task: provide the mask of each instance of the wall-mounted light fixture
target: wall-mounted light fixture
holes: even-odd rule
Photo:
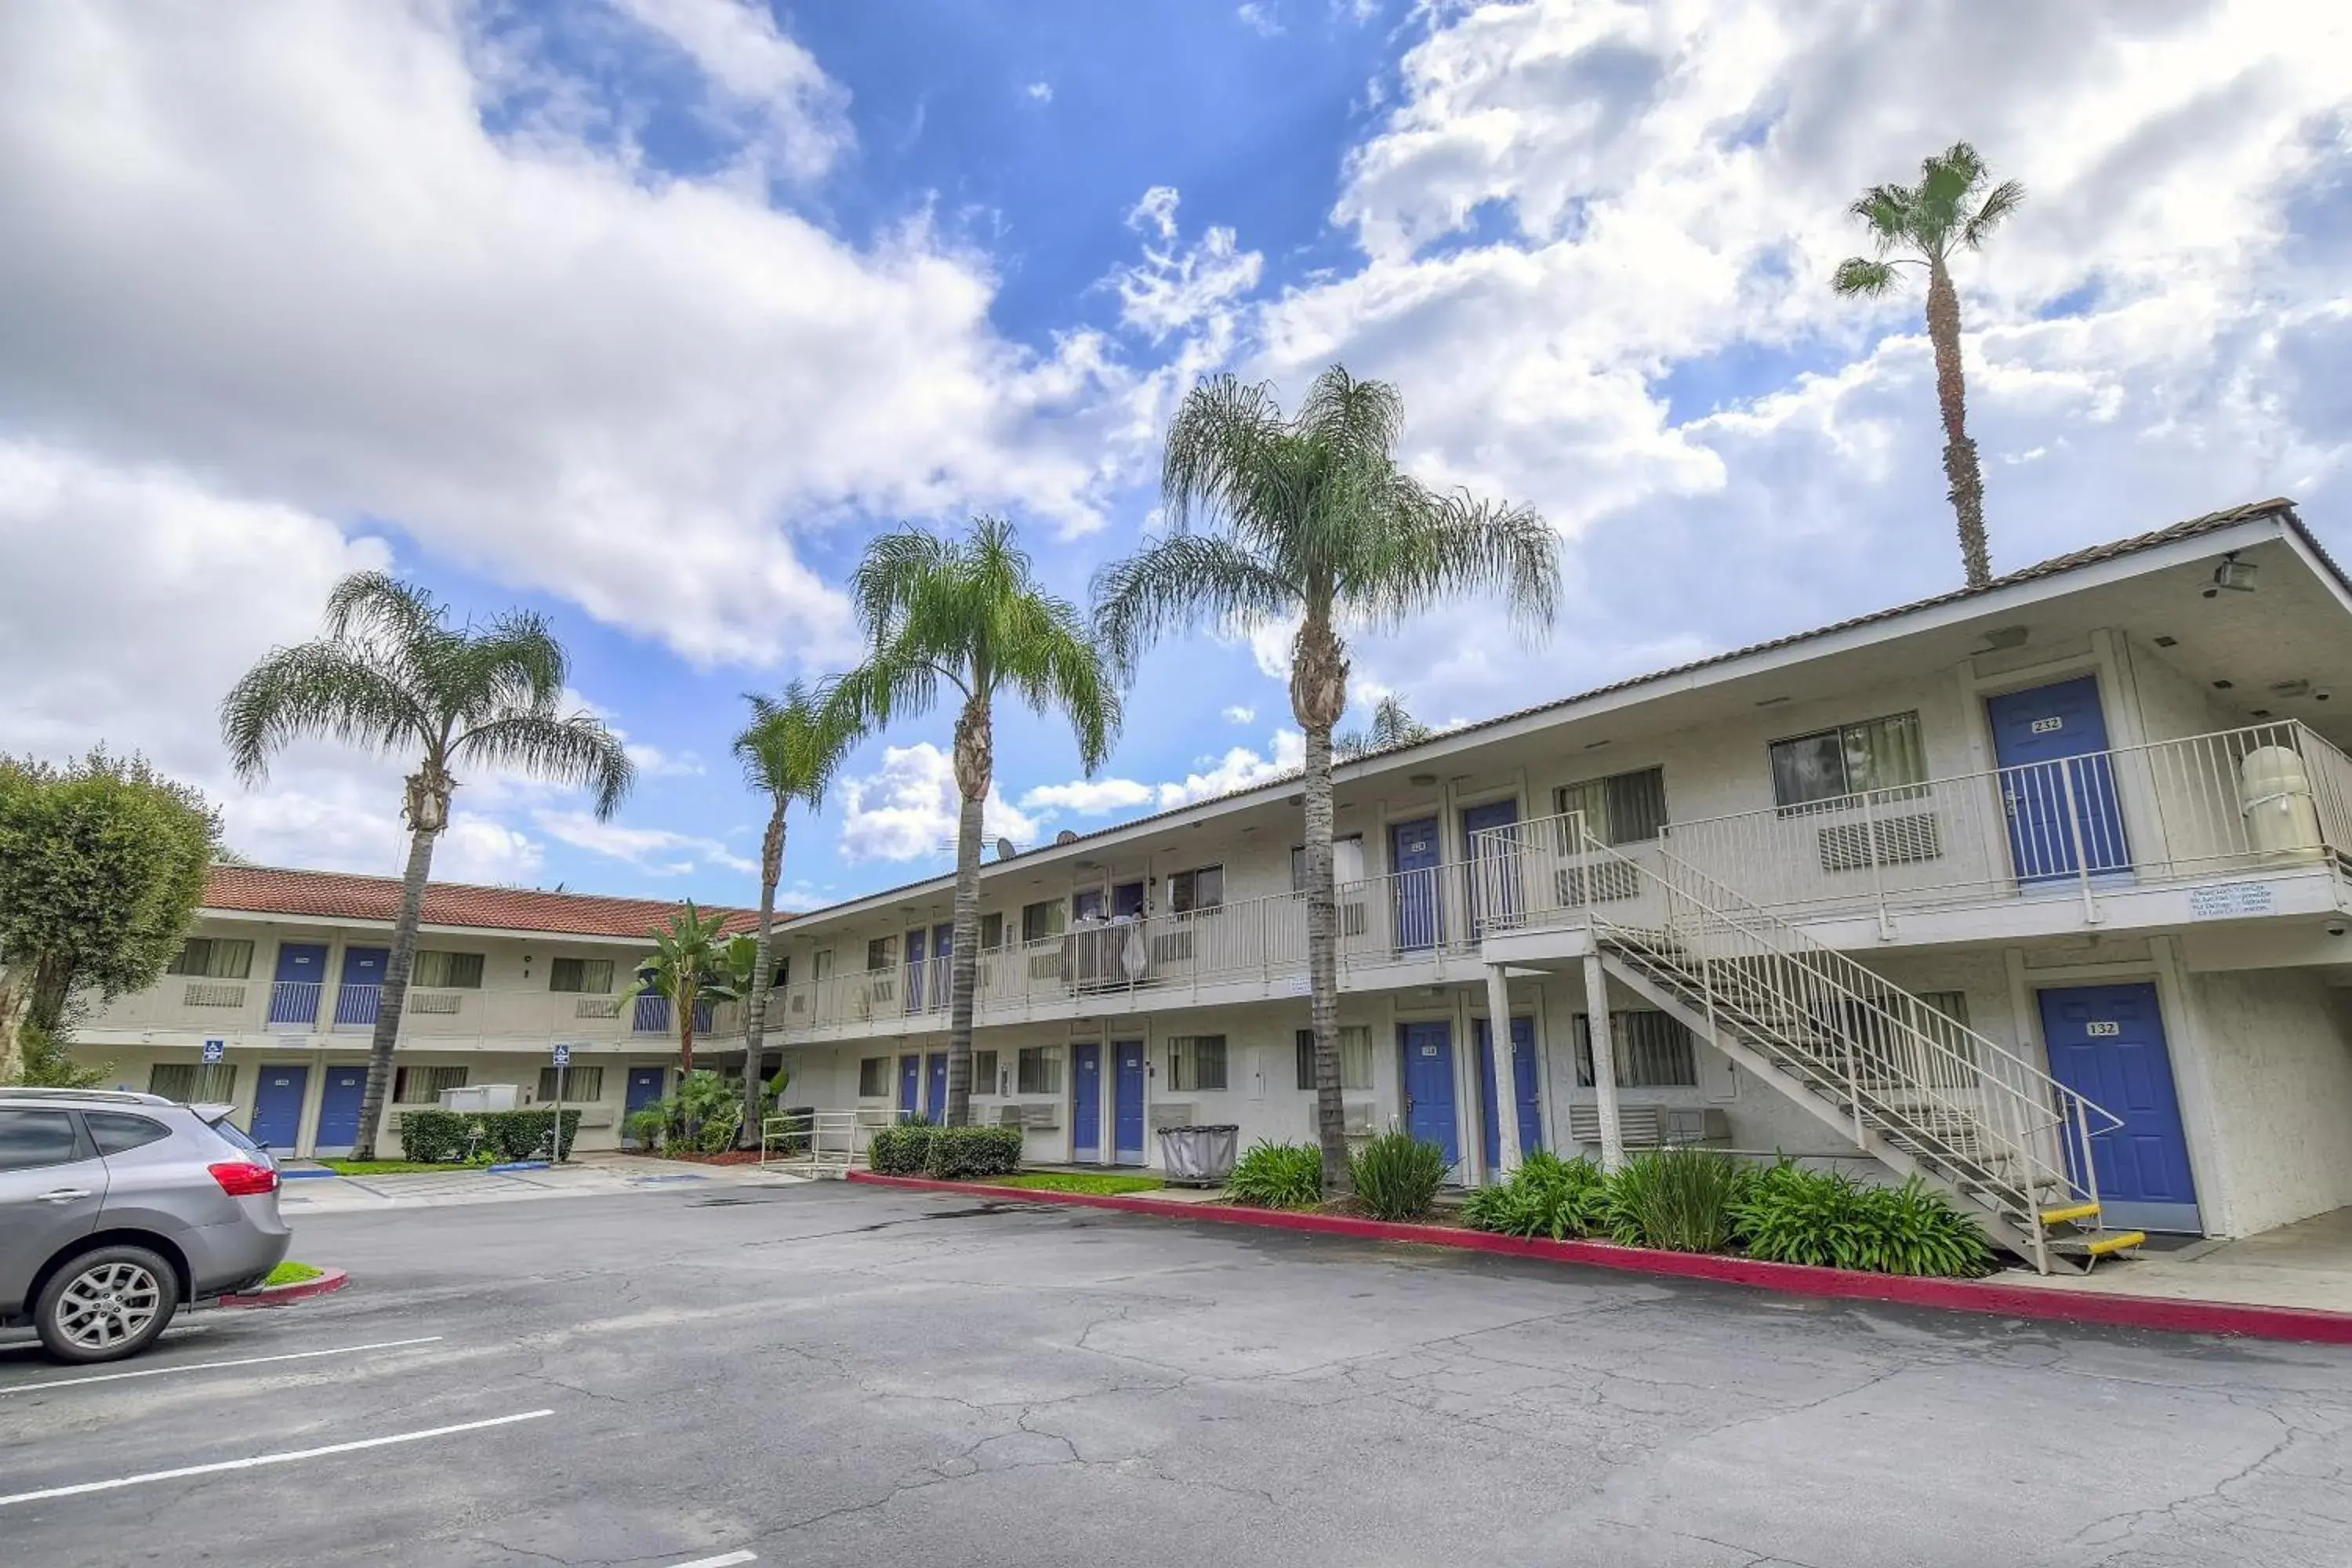
[[[2235,551],[2227,553],[2213,572],[2210,584],[2202,590],[2202,597],[2214,598],[2223,590],[2250,593],[2254,592],[2256,567],[2252,563],[2241,562]]]

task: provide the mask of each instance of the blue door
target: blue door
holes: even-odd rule
[[[380,993],[389,949],[372,947],[347,947],[344,951],[335,1016],[337,1026],[372,1026],[378,1019]]]
[[[1113,1047],[1116,1068],[1113,1127],[1115,1163],[1138,1166],[1145,1163],[1145,1046],[1141,1040],[1117,1042]]]
[[[2053,1077],[2123,1121],[2123,1126],[2092,1139],[2092,1156],[2104,1216],[2111,1226],[2190,1232],[2202,1230],[2155,986],[2147,983],[2042,990],[2038,998]],[[2077,1149],[2070,1142],[2067,1157],[2079,1180]]]
[[[1470,868],[1465,876],[1471,934],[1476,935],[1481,929],[1480,900],[1483,892],[1478,863],[1480,842],[1474,835],[1517,823],[1517,802],[1506,800],[1469,808],[1462,812],[1462,827]],[[1507,906],[1501,911],[1507,917],[1516,911]]]
[[[1458,1163],[1460,1157],[1455,1110],[1455,1087],[1450,1026],[1446,1022],[1422,1022],[1399,1026],[1403,1060],[1402,1079],[1408,1102],[1408,1127],[1415,1139],[1436,1143],[1444,1150],[1449,1168]]]
[[[365,1066],[343,1065],[326,1068],[313,1147],[314,1152],[323,1154],[349,1152],[356,1143],[366,1077]]]
[[[253,1141],[271,1146],[276,1151],[291,1152],[297,1145],[307,1086],[307,1067],[264,1063],[258,1078],[255,1107],[247,1130]]]
[[[1100,1133],[1101,1124],[1100,1045],[1085,1042],[1072,1047],[1073,1090],[1072,1147],[1074,1163],[1098,1163],[1102,1160]]]
[[[313,1025],[317,1020],[325,970],[326,946],[314,943],[282,943],[278,950],[268,1021],[274,1025]]]
[[[899,1084],[898,1107],[900,1110],[912,1113],[919,1111],[920,1068],[922,1060],[919,1056],[910,1054],[899,1057]]]
[[[627,1117],[664,1099],[667,1068],[660,1067],[634,1067],[629,1069],[625,1089],[624,1124],[625,1130]]]
[[[905,1010],[911,1015],[923,1010],[928,933],[924,928],[906,932],[904,958],[907,980],[905,990]]]
[[[1522,1155],[1543,1147],[1540,1098],[1532,1017],[1514,1016],[1510,1021],[1511,1051],[1518,1141]],[[1496,1085],[1486,1019],[1474,1020],[1482,1094],[1485,1160],[1490,1173],[1496,1165],[1499,1138]]]
[[[948,1055],[942,1052],[929,1054],[926,1059],[927,1100],[926,1112],[934,1122],[944,1122],[948,1098]]]
[[[1396,947],[1402,951],[1424,950],[1434,946],[1442,938],[1442,916],[1439,900],[1438,878],[1442,854],[1438,819],[1433,817],[1391,827],[1391,842]]]
[[[2021,882],[2038,882],[2074,876],[2084,867],[2092,875],[2126,870],[2131,864],[2095,676],[1990,698],[1986,708],[1994,740],[2015,872]]]

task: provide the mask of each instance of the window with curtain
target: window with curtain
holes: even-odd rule
[[[994,951],[1003,945],[1004,915],[1000,911],[982,914],[980,921],[979,944],[981,951]]]
[[[1773,742],[1769,753],[1776,805],[1786,808],[1832,801],[1864,792],[1901,789],[1927,783],[1927,772],[1919,718],[1916,710]]]
[[[1171,874],[1167,880],[1170,910],[1176,913],[1195,912],[1222,907],[1223,871],[1221,864]]]
[[[1170,1089],[1175,1092],[1223,1090],[1227,1086],[1227,1058],[1225,1036],[1172,1037],[1169,1042]]]
[[[194,977],[243,980],[249,977],[255,943],[251,940],[218,938],[191,938],[184,940],[180,952],[166,968],[167,974]]]
[[[1022,939],[1024,943],[1042,942],[1060,935],[1066,928],[1066,920],[1064,903],[1059,900],[1049,900],[1024,905],[1022,915]]]
[[[549,987],[551,992],[609,994],[614,988],[615,963],[608,958],[556,957],[551,961]]]
[[[1610,1013],[1615,1081],[1620,1088],[1696,1087],[1696,1081],[1695,1038],[1681,1024],[1664,1013],[1648,1010],[1628,1010]],[[1572,1023],[1578,1086],[1593,1088],[1594,1080],[1589,1016],[1579,1013]]]
[[[999,1054],[995,1049],[974,1051],[972,1058],[972,1072],[971,1093],[986,1095],[994,1095],[1000,1092],[999,1072],[1000,1068]]]
[[[887,1098],[891,1091],[891,1058],[885,1057],[861,1058],[860,1062],[857,1094],[862,1098]]]
[[[1369,1090],[1373,1087],[1370,1031],[1367,1026],[1343,1026],[1339,1031],[1339,1059],[1342,1091]],[[1311,1029],[1299,1029],[1295,1037],[1297,1089],[1311,1093],[1315,1089],[1314,1037]]]
[[[1666,816],[1662,768],[1654,766],[1579,782],[1554,790],[1554,814],[1581,813],[1591,834],[1604,844],[1614,846],[1655,840],[1664,829]]]
[[[586,1103],[599,1100],[602,1097],[603,1065],[578,1065],[562,1069],[562,1097],[566,1103]],[[542,1102],[553,1101],[557,1097],[558,1069],[551,1066],[540,1068],[537,1099]]]
[[[419,989],[478,989],[481,987],[484,967],[484,955],[480,953],[425,950],[416,952],[410,984]]]
[[[1021,1094],[1045,1094],[1060,1093],[1062,1085],[1060,1048],[1056,1047],[1031,1047],[1019,1049],[1016,1060],[1016,1089]]]
[[[151,1070],[149,1092],[183,1103],[234,1103],[236,1071],[235,1064],[157,1063]]]
[[[866,952],[866,967],[867,973],[872,973],[889,970],[895,967],[897,939],[892,937],[880,937],[869,940]]]
[[[445,1090],[465,1087],[469,1070],[465,1066],[433,1066],[429,1067],[404,1067],[396,1069],[393,1098],[395,1103],[412,1105],[435,1105]]]

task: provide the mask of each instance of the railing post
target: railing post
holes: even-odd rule
[[[2060,759],[2056,764],[2060,774],[2064,816],[2070,842],[2073,846],[2086,922],[2096,923],[2101,918],[2095,896],[2088,865],[2087,849],[2081,832],[2074,773],[2074,759]]]
[[[1892,941],[1894,931],[1886,903],[1881,871],[1880,840],[1872,801],[1873,791],[1866,789],[1862,792],[1864,834],[1880,940]]]

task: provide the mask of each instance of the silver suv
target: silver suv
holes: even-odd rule
[[[256,1285],[284,1258],[291,1236],[278,1211],[278,1174],[271,1158],[226,1121],[230,1106],[189,1107],[157,1096],[125,1092],[0,1088],[0,1326],[31,1322],[52,1356],[75,1363],[107,1361],[138,1352],[162,1333],[179,1308]]]

